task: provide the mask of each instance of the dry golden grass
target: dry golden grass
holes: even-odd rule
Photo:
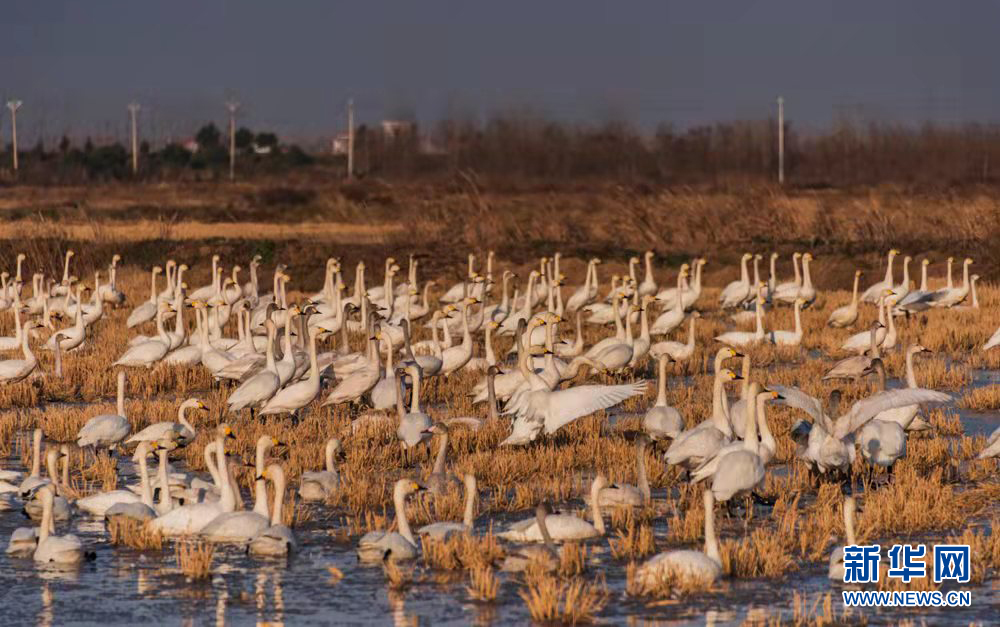
[[[133,520],[120,518],[111,520],[108,526],[109,538],[112,544],[122,544],[138,550],[161,550],[163,545],[163,535],[151,530],[143,524]]]
[[[469,584],[466,589],[471,598],[478,601],[489,602],[495,601],[499,590],[500,585],[499,581],[494,572],[493,568],[488,566],[480,566],[470,569],[469,574]]]
[[[591,583],[577,577],[567,582],[546,574],[536,574],[526,578],[526,585],[519,593],[526,605],[533,620],[542,623],[580,624],[593,622],[604,607],[608,600],[608,594],[602,579]]]
[[[175,554],[179,569],[190,579],[202,579],[210,577],[215,549],[214,545],[210,543],[190,540],[180,540],[175,545]]]

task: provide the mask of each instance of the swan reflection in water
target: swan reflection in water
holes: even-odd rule
[[[270,572],[264,571],[257,574],[255,580],[255,596],[257,611],[257,624],[275,626],[284,624],[284,606],[282,582],[282,573],[278,571]],[[272,606],[270,615],[268,610],[267,587],[268,579],[272,580]]]

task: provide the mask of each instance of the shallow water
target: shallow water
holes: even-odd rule
[[[502,583],[496,603],[482,604],[469,600],[464,572],[442,584],[437,581],[439,574],[417,567],[414,583],[402,592],[388,591],[381,568],[357,564],[354,551],[356,537],[347,542],[338,541],[327,531],[341,526],[340,514],[323,506],[306,505],[313,509],[310,521],[295,529],[300,551],[288,560],[251,559],[235,546],[220,547],[216,552],[211,580],[191,582],[179,571],[169,542],[161,553],[141,552],[109,544],[102,522],[78,515],[69,528],[60,524],[57,533],[77,533],[97,559],[71,570],[36,567],[33,562],[0,555],[0,593],[6,624],[203,624],[417,624],[451,625],[480,624],[523,624],[530,621],[517,580],[498,573]],[[606,540],[590,541],[591,555],[586,578],[602,576],[612,597],[599,618],[606,624],[621,624],[636,618],[672,625],[735,625],[781,615],[790,621],[795,590],[802,594],[808,609],[822,611],[822,599],[830,591],[839,610],[839,588],[826,578],[826,562],[809,564],[779,579],[726,579],[711,593],[688,597],[679,602],[650,602],[632,599],[625,594],[625,565],[609,555]],[[973,607],[956,609],[886,610],[865,613],[870,624],[894,624],[906,618],[938,625],[994,624],[1000,593],[989,581],[972,587]],[[966,434],[989,434],[1000,422],[998,413],[959,411]],[[4,545],[14,528],[32,524],[18,511],[0,511],[0,539]],[[1000,372],[976,371],[973,385],[986,385],[1000,380]],[[667,532],[665,517],[657,518],[653,529],[659,539]],[[328,567],[338,567],[346,576],[339,583],[332,580]],[[526,513],[494,519],[498,525],[530,515]],[[2,467],[22,469],[18,460],[6,459]],[[628,414],[610,414],[612,422]],[[583,507],[578,500],[569,506]]]

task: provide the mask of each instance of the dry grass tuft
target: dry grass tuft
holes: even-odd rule
[[[181,571],[188,577],[195,580],[209,577],[215,550],[214,545],[210,543],[188,540],[177,541],[175,548],[175,552],[178,565]]]
[[[582,579],[576,578],[570,581],[563,581],[553,576],[542,574],[534,574],[526,578],[526,586],[519,592],[534,621],[542,623],[557,623],[574,625],[593,622],[608,602],[608,593],[603,581],[588,582]]]
[[[473,568],[469,572],[470,582],[466,589],[470,597],[478,601],[489,602],[495,601],[499,590],[499,581],[494,572],[493,568],[489,566],[478,566]]]
[[[108,529],[111,543],[117,545],[123,544],[137,550],[161,550],[163,545],[163,534],[150,530],[145,524],[129,519],[114,519],[109,522]]]

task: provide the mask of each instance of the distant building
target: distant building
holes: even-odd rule
[[[415,123],[410,121],[396,120],[382,120],[381,125],[382,132],[386,140],[391,140],[403,137],[411,136],[415,131]]]
[[[333,155],[345,155],[348,153],[349,141],[349,134],[345,132],[333,137],[331,144],[331,150]]]

